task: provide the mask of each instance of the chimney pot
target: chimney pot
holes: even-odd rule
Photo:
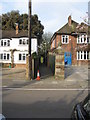
[[[18,33],[18,23],[16,23],[16,36]]]
[[[71,14],[68,18],[68,25],[71,26],[72,19],[71,18]]]

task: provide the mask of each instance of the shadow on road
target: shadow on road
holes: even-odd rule
[[[75,72],[73,68],[72,70],[72,66],[65,66],[65,79],[71,75]]]
[[[78,97],[79,99],[80,95],[82,95],[84,91],[80,92],[75,96],[72,99],[72,101],[69,97],[70,100],[68,102],[68,94],[62,97],[57,101],[57,100],[53,98],[52,100],[50,97],[51,96],[47,96],[45,100],[34,100],[33,103],[31,99],[30,101],[30,98],[25,97],[25,95],[22,97],[21,95],[21,101],[20,103],[20,98],[17,97],[19,96],[15,96],[16,98],[16,102],[14,102],[15,100],[13,102],[13,97],[12,100],[8,101],[3,101],[2,107],[2,111],[3,115],[7,117],[8,118],[70,118],[73,108],[74,105],[78,102],[79,102]],[[29,96],[32,97],[32,95]]]

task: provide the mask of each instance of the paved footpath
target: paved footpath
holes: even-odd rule
[[[67,89],[88,89],[89,85],[88,81],[87,68],[84,69],[80,68],[67,68],[67,69],[65,68],[67,76],[65,79],[66,80],[55,80],[55,78],[56,77],[52,76],[52,72],[48,68],[44,66],[45,67],[41,66],[43,67],[40,67],[40,74],[41,78],[40,81],[34,80],[26,80],[25,76],[26,74],[26,70],[24,69],[3,69],[2,72],[2,84],[4,88],[8,88],[7,87],[11,88],[15,87],[17,88],[21,87],[29,89],[27,88],[39,88],[37,89],[41,88],[48,89],[46,88],[53,89],[64,89],[62,88]],[[81,74],[82,72],[82,76]]]

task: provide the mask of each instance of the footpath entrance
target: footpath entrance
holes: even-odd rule
[[[42,66],[41,64],[39,68],[40,74],[40,78],[42,79],[52,76],[53,74],[50,68],[48,68],[43,62]]]

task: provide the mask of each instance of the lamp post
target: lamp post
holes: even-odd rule
[[[31,80],[32,78],[32,64],[31,51],[31,0],[29,0],[29,8],[28,21],[28,39],[29,37],[28,46],[28,79]]]

